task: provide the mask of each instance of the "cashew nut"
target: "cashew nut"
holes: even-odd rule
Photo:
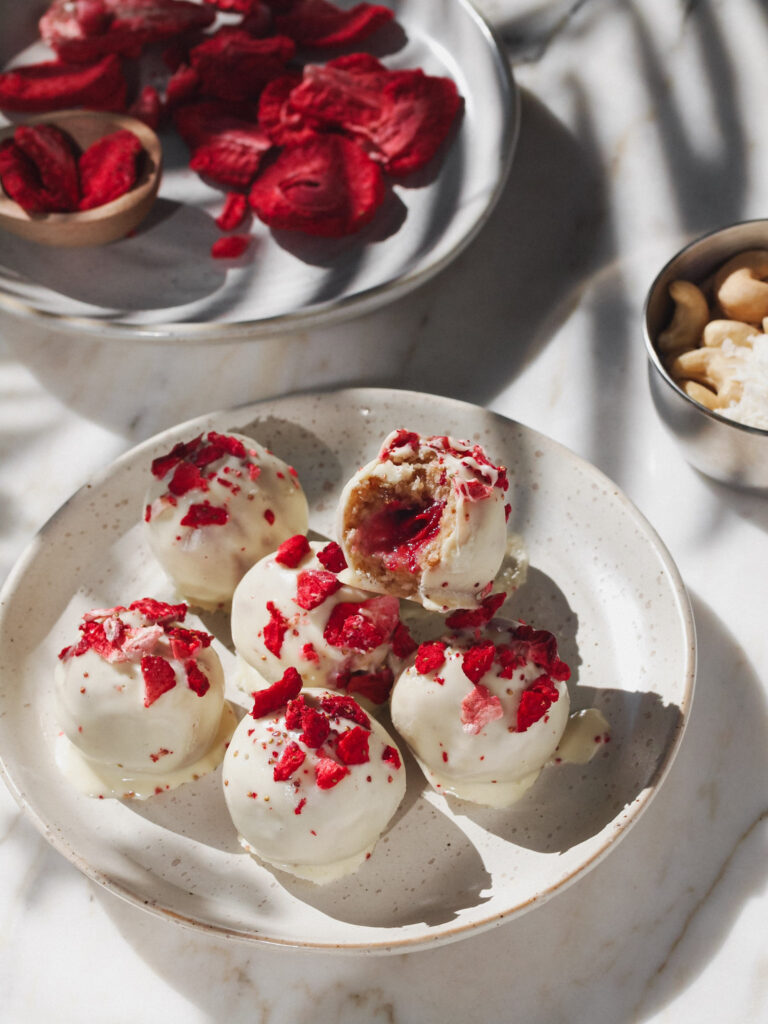
[[[720,347],[726,339],[730,339],[733,344],[747,346],[751,344],[751,340],[758,332],[754,326],[740,321],[719,319],[710,321],[704,328],[702,337],[703,345],[707,347]]]
[[[749,250],[734,257],[725,263],[715,275],[714,284],[714,292],[720,307],[727,318],[754,324],[760,324],[763,318],[768,316],[768,268],[768,250]]]
[[[698,345],[704,328],[709,318],[708,304],[703,292],[693,283],[683,280],[675,280],[669,284],[669,294],[675,305],[674,313],[670,325],[657,336],[657,348],[663,354],[668,354]]]
[[[689,396],[712,409],[724,408],[740,399],[742,394],[742,385],[740,381],[733,379],[733,360],[720,348],[699,348],[680,354],[673,359],[669,367],[670,374]],[[697,388],[690,387],[692,382],[704,387],[707,392],[706,396]]]

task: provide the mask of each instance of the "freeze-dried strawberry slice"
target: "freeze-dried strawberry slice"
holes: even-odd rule
[[[222,211],[216,219],[217,226],[223,231],[232,231],[240,227],[245,219],[248,210],[247,197],[241,193],[235,192],[229,192],[226,197]]]
[[[326,570],[305,570],[299,573],[297,580],[297,591],[295,600],[298,605],[306,610],[311,610],[317,607],[340,588],[342,584],[336,575]]]
[[[305,760],[306,753],[296,742],[291,741],[284,748],[277,763],[274,768],[273,775],[274,781],[287,781],[295,773]]]
[[[323,710],[332,717],[342,717],[353,721],[366,728],[370,728],[370,721],[368,716],[353,698],[346,696],[334,694],[323,694],[320,698],[319,703]]]
[[[158,128],[161,117],[161,101],[157,89],[151,85],[145,85],[128,109],[128,114],[141,121],[154,130]]]
[[[365,2],[359,3],[348,10],[343,10],[327,0],[296,0],[287,13],[275,17],[276,30],[291,37],[302,47],[331,47],[356,43],[370,35],[393,18],[393,11],[383,6]]]
[[[489,723],[502,717],[503,711],[500,699],[485,686],[477,683],[461,702],[461,719],[465,733],[476,735]]]
[[[201,90],[205,95],[228,101],[238,101],[255,99],[269,80],[285,75],[287,62],[293,56],[295,49],[293,41],[286,36],[274,36],[258,38],[237,27],[225,26],[191,50],[189,56],[190,66],[198,73]]]
[[[440,668],[445,663],[445,655],[446,643],[442,641],[435,641],[433,642],[423,643],[419,646],[415,661],[415,669],[421,674],[426,674]]]
[[[495,655],[495,646],[490,640],[472,645],[464,654],[462,658],[462,668],[464,673],[474,684],[478,684],[481,678],[491,669]]]
[[[229,516],[227,508],[222,506],[214,506],[206,502],[192,504],[180,522],[180,526],[188,526],[194,529],[215,525],[224,525],[228,522]]]
[[[77,209],[80,189],[77,160],[74,143],[67,134],[53,124],[20,125],[14,130],[13,140],[35,167],[39,176],[41,186],[48,198],[48,209],[65,212]]]
[[[197,96],[200,83],[198,72],[182,61],[166,83],[165,98],[165,106],[167,110],[172,110]]]
[[[132,602],[128,608],[132,611],[138,611],[148,621],[152,623],[164,623],[174,621],[183,622],[189,607],[184,603],[172,604],[147,597]]]
[[[79,209],[83,211],[105,205],[131,190],[138,179],[143,148],[141,142],[133,132],[123,128],[96,141],[80,156],[79,165],[81,192]]]
[[[289,667],[281,678],[266,689],[257,691],[253,694],[254,704],[250,713],[252,717],[259,718],[267,715],[287,704],[299,695],[302,684],[301,678],[295,668]]]
[[[258,171],[265,154],[272,146],[271,141],[255,122],[248,108],[242,105],[233,106],[221,100],[200,100],[181,107],[174,114],[174,120],[178,131],[192,152],[190,166],[195,170],[226,186],[243,189],[249,185]]]
[[[331,541],[325,547],[318,552],[317,557],[324,568],[333,573],[339,573],[347,568],[347,563],[342,550],[338,543]]]
[[[64,59],[79,63],[107,54],[117,54],[128,57],[138,57],[145,44],[207,27],[215,19],[215,12],[207,6],[182,0],[55,0],[39,21],[39,29],[43,40]]]
[[[277,77],[266,84],[260,94],[258,106],[258,121],[264,132],[279,146],[308,140],[322,128],[322,122],[293,109],[290,103],[291,91],[301,84],[301,76],[296,74]]]
[[[526,690],[522,693],[517,713],[516,726],[518,732],[524,732],[532,725],[543,717],[549,709],[551,705],[559,699],[559,692],[545,675],[537,680]]]
[[[271,227],[288,230],[299,230],[322,237],[340,237],[357,231],[370,221],[385,198],[385,188],[380,168],[368,158],[359,146],[340,136],[318,135],[306,141],[286,146],[274,162],[258,176],[250,191],[249,202],[259,218]]]
[[[283,640],[288,627],[288,621],[272,601],[268,601],[266,607],[267,611],[269,612],[270,618],[263,630],[263,637],[265,645],[270,652],[279,658],[282,647]]]
[[[144,706],[149,707],[164,693],[176,686],[176,677],[174,669],[168,661],[162,657],[146,655],[141,660],[141,670],[145,685]]]
[[[290,568],[296,568],[311,551],[309,542],[307,537],[302,534],[298,534],[291,537],[280,544],[275,554],[275,561]]]
[[[335,787],[345,776],[349,774],[349,768],[326,756],[320,756],[315,765],[315,774],[317,786],[321,789],[329,789]]]
[[[127,88],[119,59],[111,54],[96,62],[87,64],[73,64],[60,61],[51,61],[18,67],[0,74],[0,110],[31,113],[52,111],[80,107],[96,110],[123,111],[126,107]]]
[[[338,739],[336,749],[341,761],[346,765],[367,763],[370,759],[369,748],[370,731],[356,725],[341,734]]]
[[[28,159],[11,137],[0,143],[0,182],[7,196],[29,214],[34,214],[50,212],[48,195],[41,185],[38,173],[32,161]]]

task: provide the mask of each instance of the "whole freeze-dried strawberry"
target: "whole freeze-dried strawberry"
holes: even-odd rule
[[[115,54],[127,57],[138,57],[145,45],[151,42],[171,38],[209,26],[215,18],[215,11],[206,5],[182,0],[55,0],[39,21],[40,35],[62,59],[77,63],[86,62],[107,54]]]
[[[357,4],[348,10],[343,10],[327,0],[296,0],[287,12],[275,16],[276,30],[291,37],[302,47],[331,47],[356,43],[370,35],[393,18],[393,11],[383,6],[365,2]]]
[[[381,169],[368,158],[361,148],[341,136],[317,135],[311,139],[285,147],[275,161],[258,176],[249,194],[250,205],[263,222],[274,228],[303,231],[309,234],[326,237],[339,237],[356,232],[371,220],[386,196]]]
[[[253,120],[248,118],[249,110],[245,105],[233,107],[222,100],[201,100],[182,107],[175,111],[174,118],[177,130],[192,151],[191,167],[221,184],[237,188],[247,187],[255,176],[267,151],[272,147],[272,143]]]
[[[68,135],[52,123],[33,125],[19,125],[14,132],[14,141],[36,168],[42,189],[48,198],[47,210],[65,212],[77,209],[80,191],[77,157],[74,143]]]
[[[79,166],[82,197],[79,206],[80,210],[88,210],[108,203],[129,191],[138,179],[143,148],[138,137],[128,130],[122,129],[96,140],[80,157]]]
[[[123,111],[126,107],[127,88],[119,59],[111,54],[100,60],[86,64],[76,64],[59,61],[50,61],[18,67],[0,74],[0,109],[7,111],[33,113],[80,107],[96,110]]]
[[[238,27],[225,26],[190,51],[190,65],[198,73],[201,92],[207,96],[230,101],[255,99],[268,81],[286,74],[286,62],[293,56],[295,49],[293,41],[286,36],[255,37]]]

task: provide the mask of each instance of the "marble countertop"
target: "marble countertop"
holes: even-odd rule
[[[47,844],[0,786],[0,1021],[244,1021],[274,1024],[458,1024],[470,1018],[487,1022],[738,1022],[768,1020],[765,935],[768,636],[765,625],[768,567],[768,504],[765,498],[720,486],[690,469],[656,417],[648,390],[640,323],[645,294],[659,267],[690,238],[731,221],[767,216],[768,144],[764,98],[768,93],[768,15],[755,0],[630,0],[619,4],[598,0],[485,0],[477,5],[501,32],[522,92],[522,129],[509,181],[491,220],[465,252],[439,276],[393,306],[343,324],[264,343],[198,347],[189,358],[175,347],[137,345],[128,352],[90,340],[41,338],[4,320],[0,343],[0,580],[48,517],[88,477],[128,448],[166,426],[213,409],[300,389],[352,383],[406,387],[465,399],[521,421],[557,439],[607,473],[642,511],[666,543],[689,589],[699,638],[697,693],[681,750],[662,789],[638,824],[602,863],[544,906],[488,932],[436,949],[386,957],[342,956],[256,947],[184,928],[145,913],[92,883]]]

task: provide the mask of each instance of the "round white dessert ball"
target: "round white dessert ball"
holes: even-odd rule
[[[569,719],[570,699],[566,683],[571,671],[559,658],[553,634],[508,620],[494,619],[482,627],[465,629],[421,645],[394,684],[391,700],[391,714],[394,727],[409,746],[432,786],[439,792],[489,806],[504,807],[514,802],[533,784],[543,766],[552,759]]]
[[[238,581],[253,564],[293,534],[306,532],[308,525],[308,504],[295,470],[252,439],[239,434],[221,434],[211,431],[180,444],[152,461],[152,480],[145,497],[144,520],[150,549],[186,600],[205,609],[228,605]]]
[[[494,465],[480,446],[445,436],[424,437],[400,428],[386,438],[377,457],[359,470],[345,486],[338,505],[337,536],[350,568],[349,581],[369,589],[416,601],[435,611],[477,606],[488,593],[505,557],[508,483],[505,468]]]
[[[144,598],[128,607],[95,610],[85,615],[80,627],[81,639],[61,652],[55,675],[54,697],[57,721],[68,742],[96,771],[113,780],[116,792],[133,777],[149,776],[165,789],[187,779],[183,771],[201,765],[220,736],[225,711],[223,670],[208,633],[182,625],[187,609],[185,605],[171,605]],[[221,743],[219,761],[225,748]]]
[[[322,689],[300,690],[300,676],[289,668],[297,684],[287,702],[271,708],[270,690],[258,694],[253,713],[245,715],[236,729],[223,762],[224,798],[243,847],[269,865],[322,885],[355,871],[367,858],[398,808],[405,792],[405,772],[399,750],[389,734],[350,697]],[[284,688],[276,701],[284,700],[287,695]],[[280,680],[273,688],[282,689]]]

